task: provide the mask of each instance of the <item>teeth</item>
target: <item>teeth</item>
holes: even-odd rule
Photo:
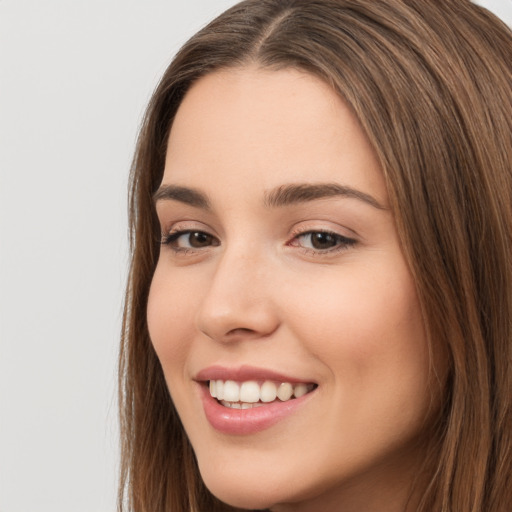
[[[217,396],[216,391],[216,381],[213,381],[213,380],[209,382],[209,387],[211,396],[215,398]]]
[[[277,391],[277,397],[282,401],[284,401],[288,400],[292,397],[293,393],[293,386],[289,383],[281,383]]]
[[[243,382],[240,388],[240,401],[250,403],[257,403],[260,399],[260,387],[257,382],[253,381],[246,381],[248,382]]]
[[[231,402],[222,400],[220,403],[224,406],[229,408],[242,409],[248,409],[262,406],[265,404],[261,403],[257,403],[235,402],[236,403]]]
[[[297,384],[294,388],[294,395],[297,399],[298,398],[308,393],[308,389],[306,384]]]
[[[240,383],[230,380],[224,381],[220,380],[212,381],[209,384],[210,395],[218,400],[224,405],[228,407],[245,409],[275,401],[277,397],[281,401],[286,401],[293,398],[291,397],[300,398],[316,387],[312,384],[301,383],[293,385],[290,383],[276,383],[272,381],[265,381],[261,385],[255,381],[248,381]]]
[[[226,401],[233,402],[238,402],[240,399],[240,386],[236,382],[228,380],[224,384],[223,394],[222,399]],[[219,398],[221,397],[216,397]]]
[[[222,400],[223,398],[224,392],[223,394],[224,385],[224,381],[220,380],[216,380],[215,383],[216,397],[218,400]]]
[[[260,393],[260,397],[262,402],[267,403],[271,402],[275,400],[277,395],[277,388],[274,383],[270,381],[265,381],[261,387]]]

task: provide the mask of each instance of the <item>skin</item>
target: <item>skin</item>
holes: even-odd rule
[[[432,411],[427,344],[414,283],[402,253],[388,200],[384,178],[373,150],[348,106],[325,84],[313,76],[292,69],[276,71],[247,67],[212,73],[199,80],[187,94],[178,111],[170,135],[162,185],[187,186],[207,196],[211,209],[174,199],[160,199],[155,203],[163,235],[189,229],[206,233],[198,247],[190,247],[196,239],[186,233],[162,248],[150,291],[148,314],[149,332],[176,407],[197,456],[201,474],[208,488],[224,502],[243,508],[269,508],[275,512],[297,511],[394,512],[414,509],[414,497],[410,499],[412,481],[424,456],[419,440],[423,439]],[[194,375],[213,364],[231,367],[246,365],[273,369],[319,385],[312,395],[295,413],[260,433],[238,436],[224,434],[213,429],[206,419]],[[332,196],[280,206],[265,205],[265,194],[285,184],[339,184],[371,196],[380,207],[356,197]],[[315,249],[310,233],[327,231],[354,241],[344,245],[336,236]]]

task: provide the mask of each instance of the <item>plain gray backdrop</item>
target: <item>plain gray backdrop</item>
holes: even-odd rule
[[[232,0],[0,0],[0,512],[115,512],[118,448],[116,369],[124,284],[127,268],[126,203],[127,177],[138,126],[145,106],[158,79],[181,44],[215,15],[236,2]],[[496,11],[512,26],[512,0],[490,0],[479,2]]]

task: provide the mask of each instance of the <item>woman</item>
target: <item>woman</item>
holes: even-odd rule
[[[133,256],[127,296],[120,370],[123,453],[121,492],[132,511],[220,511],[242,509],[282,511],[506,511],[512,506],[511,410],[512,284],[512,36],[507,28],[486,11],[464,0],[436,2],[423,0],[247,0],[230,9],[191,39],[174,59],[153,96],[142,127],[133,168],[130,206]]]

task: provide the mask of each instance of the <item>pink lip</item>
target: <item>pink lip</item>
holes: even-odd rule
[[[288,382],[292,384],[301,383],[311,383],[312,381],[292,377],[272,370],[244,365],[236,368],[228,368],[220,366],[211,366],[200,371],[195,377],[195,381],[223,380],[232,380],[238,382],[253,380],[259,381],[270,380],[280,382]]]
[[[313,391],[301,397],[283,402],[278,401],[263,405],[264,406],[248,409],[232,409],[221,405],[216,399],[211,396],[207,387],[203,385],[201,387],[201,397],[206,417],[213,428],[223,433],[233,435],[245,435],[254,434],[270,427],[292,414],[308,400],[314,392]]]
[[[301,397],[282,402],[278,400],[274,402],[250,409],[234,409],[223,406],[214,398],[210,394],[208,387],[205,382],[209,380],[232,380],[240,382],[250,380],[269,380],[294,383],[305,382],[312,382],[293,378],[269,370],[247,366],[243,366],[236,369],[229,369],[218,366],[213,366],[200,371],[194,379],[199,382],[201,398],[206,418],[214,429],[229,435],[246,435],[258,433],[272,426],[290,416],[307,403],[314,393],[313,391]]]

